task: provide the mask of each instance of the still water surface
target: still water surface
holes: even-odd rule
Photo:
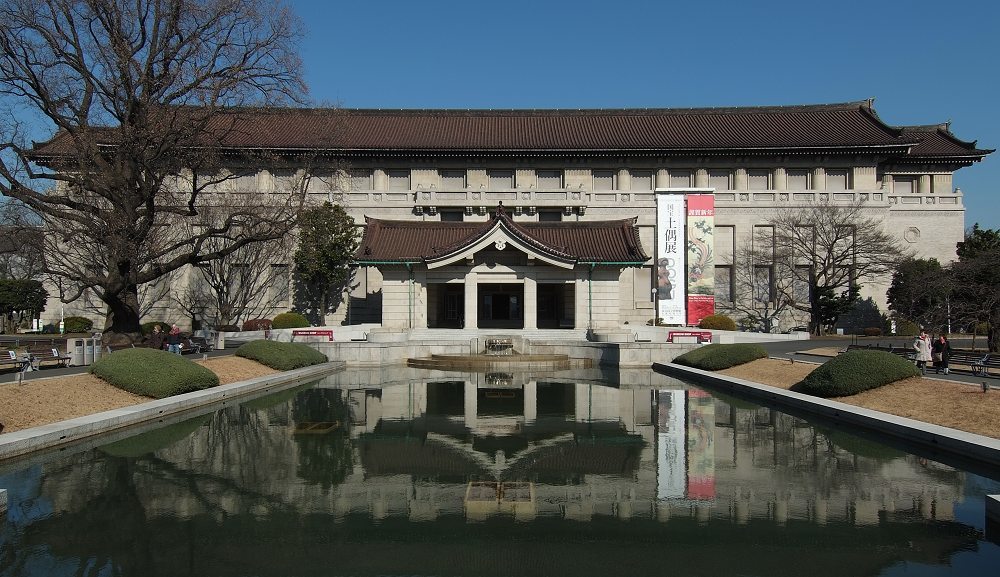
[[[1000,575],[1000,547],[985,539],[983,495],[1000,493],[1000,482],[742,400],[703,390],[648,371],[605,373],[590,371],[532,375],[470,374],[395,370],[342,372],[314,385],[260,398],[95,448],[8,464],[0,468],[0,487],[9,490],[10,509],[0,520],[0,576],[255,576],[480,575],[549,576],[672,575],[877,576]]]

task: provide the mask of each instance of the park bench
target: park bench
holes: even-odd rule
[[[954,365],[963,365],[968,367],[974,375],[990,376],[989,370],[1000,368],[1000,355],[990,353],[983,351],[975,351],[955,350],[953,349],[949,356],[949,364],[950,368],[954,369]]]
[[[24,357],[20,356],[13,350],[8,350],[6,355],[0,355],[0,369],[10,367],[22,371],[30,367],[31,365],[30,360]]]
[[[51,347],[28,347],[27,352],[33,369],[37,370],[41,368],[42,363],[49,362],[54,362],[60,367],[66,367],[71,359],[70,356],[62,354],[57,348]]]
[[[189,339],[192,349],[190,352],[203,352],[212,351],[214,348],[214,342],[204,337],[194,337],[194,336]],[[184,348],[188,348],[186,344]],[[194,350],[196,347],[197,351]]]

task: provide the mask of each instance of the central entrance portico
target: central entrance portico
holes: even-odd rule
[[[486,222],[436,222],[394,221],[369,218],[357,259],[359,265],[377,267],[382,275],[382,327],[392,329],[445,328],[531,330],[539,328],[613,330],[620,328],[618,279],[624,267],[639,266],[649,260],[641,247],[634,219],[585,222],[515,222],[500,205]]]

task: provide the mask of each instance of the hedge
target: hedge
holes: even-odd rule
[[[132,393],[157,399],[212,387],[219,385],[219,379],[212,371],[180,356],[166,351],[143,348],[121,350],[103,357],[91,366],[90,372],[118,388]]]
[[[89,332],[93,326],[93,321],[84,317],[76,316],[69,316],[64,318],[64,333],[80,333]]]
[[[880,387],[899,380],[919,375],[917,368],[909,361],[897,355],[882,351],[866,350],[856,350],[841,354],[820,366],[801,381],[793,386],[791,390],[820,397],[837,397],[854,395],[863,391]]]
[[[759,345],[746,343],[738,343],[736,344],[709,344],[690,351],[674,359],[674,363],[704,370],[721,370],[762,358],[766,358],[768,355],[765,349]]]
[[[708,329],[732,331],[736,331],[737,327],[735,321],[731,318],[725,315],[719,314],[705,316],[699,324],[699,328]]]
[[[323,363],[327,362],[327,357],[322,353],[302,343],[291,343],[263,340],[255,340],[241,346],[235,351],[235,355],[253,360],[277,370],[285,371]]]
[[[250,319],[244,322],[242,326],[242,331],[264,331],[272,329],[272,323],[271,319],[261,318],[259,319]]]
[[[307,318],[302,314],[294,312],[289,312],[276,315],[272,322],[272,328],[275,329],[300,328],[309,327],[310,324]]]

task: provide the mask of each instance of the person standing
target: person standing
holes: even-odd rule
[[[174,323],[166,337],[167,348],[169,352],[181,355],[181,336],[179,327]]]
[[[919,335],[916,337],[912,346],[915,352],[914,359],[922,374],[926,374],[927,368],[927,362],[932,361],[931,348],[928,335],[925,331],[921,331]]]
[[[950,343],[945,335],[941,334],[932,344],[932,354],[934,366],[937,373],[940,373],[949,374],[949,359],[951,351]]]
[[[165,334],[162,330],[160,324],[154,324],[152,332],[149,337],[148,344],[149,348],[160,350],[164,349]]]

